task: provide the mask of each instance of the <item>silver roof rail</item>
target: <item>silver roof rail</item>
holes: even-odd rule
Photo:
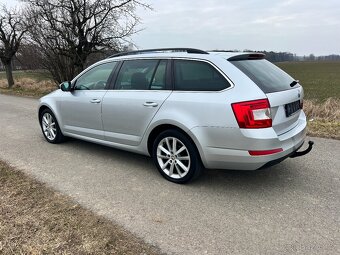
[[[185,52],[193,54],[210,54],[207,52],[202,50],[191,48],[159,48],[157,49],[150,49],[131,51],[118,53],[110,56],[107,58],[112,58],[116,57],[132,55],[142,54],[154,52]]]

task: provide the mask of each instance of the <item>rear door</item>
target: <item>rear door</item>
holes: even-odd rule
[[[278,135],[285,133],[297,126],[301,109],[303,98],[303,89],[293,78],[275,65],[264,59],[263,60],[260,54],[260,59],[255,58],[238,60],[235,58],[231,62],[250,78],[266,95],[269,101],[271,108],[271,113],[273,121],[272,124],[274,129]]]
[[[104,96],[102,108],[102,116],[105,139],[112,142],[128,145],[138,145],[140,142],[149,124],[166,99],[171,94],[170,85],[168,79],[170,65],[168,64],[168,60],[148,59],[141,59],[137,60],[127,60],[123,62],[116,79],[115,85],[113,90],[109,90]]]

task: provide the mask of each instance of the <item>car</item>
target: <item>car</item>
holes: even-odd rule
[[[39,122],[44,136],[49,143],[56,144],[65,141],[67,136],[150,156],[164,179],[177,183],[185,183],[199,176],[203,169],[255,170],[270,166],[287,158],[305,155],[312,149],[313,141],[309,142],[308,148],[304,151],[298,151],[306,139],[306,117],[303,111],[303,88],[297,81],[275,65],[266,60],[264,54],[251,52],[207,52],[202,50],[189,48],[167,48],[135,51],[119,53],[98,62],[85,69],[71,81],[62,82],[59,89],[41,98],[38,109]]]

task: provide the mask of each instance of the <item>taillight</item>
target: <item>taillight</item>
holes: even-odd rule
[[[272,126],[272,122],[269,103],[268,99],[263,99],[259,100],[249,101],[245,102],[233,103],[232,106],[236,119],[240,128],[267,128]]]

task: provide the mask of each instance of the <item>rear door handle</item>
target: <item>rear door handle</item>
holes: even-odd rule
[[[101,102],[101,100],[99,99],[93,99],[89,101],[92,103],[93,103],[97,104]]]
[[[157,107],[158,105],[158,103],[154,102],[147,102],[143,103],[144,106],[149,107]]]

